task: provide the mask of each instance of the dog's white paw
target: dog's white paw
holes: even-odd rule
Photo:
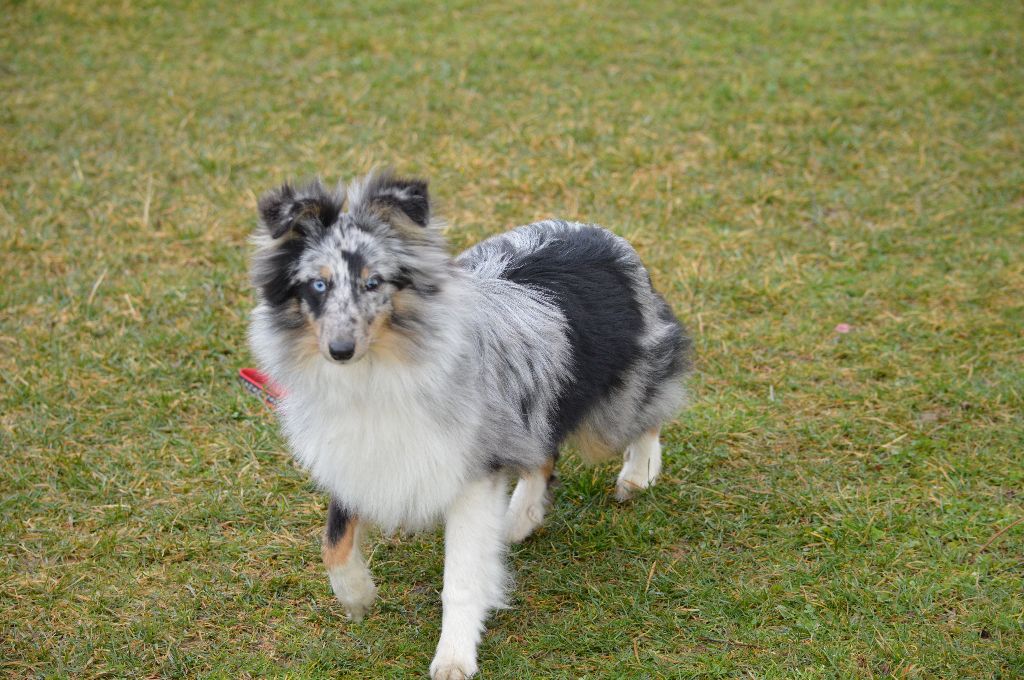
[[[354,622],[360,622],[371,607],[377,595],[377,590],[367,569],[352,569],[345,566],[327,570],[332,589],[337,599],[343,606],[349,618]]]
[[[546,511],[546,503],[542,500],[520,507],[510,507],[506,522],[508,529],[508,540],[513,543],[519,543],[532,534],[543,521]]]
[[[443,657],[439,654],[434,659],[430,667],[431,680],[464,680],[470,678],[476,674],[478,669],[474,659],[467,659],[457,660],[446,655]]]
[[[639,483],[629,480],[619,479],[616,484],[615,499],[620,502],[626,502],[632,498],[635,492],[647,489],[650,483]]]
[[[635,492],[644,490],[653,485],[661,469],[661,457],[660,446],[656,437],[649,437],[630,445],[625,454],[625,462],[617,478],[615,498],[621,502],[629,500]]]
[[[620,473],[616,485],[615,499],[621,502],[629,501],[636,492],[645,490],[653,485],[660,470],[660,464],[656,470],[647,470],[631,469],[627,462],[627,464]]]

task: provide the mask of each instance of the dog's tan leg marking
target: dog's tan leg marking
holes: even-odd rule
[[[329,539],[328,533],[325,528],[322,545],[322,556],[327,570],[347,565],[355,545],[356,531],[358,524],[357,518],[353,517],[348,520],[344,533],[340,539],[332,544]]]
[[[339,537],[335,535],[335,540],[331,540],[332,526],[325,530],[322,545],[322,555],[334,594],[344,607],[350,619],[357,622],[363,618],[375,599],[377,590],[359,549],[359,542],[362,531],[362,526],[357,517],[350,516],[345,519],[345,526]]]

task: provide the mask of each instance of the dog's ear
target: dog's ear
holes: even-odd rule
[[[335,222],[343,207],[343,200],[341,192],[328,192],[319,180],[315,180],[309,184],[296,188],[287,183],[265,193],[258,201],[258,211],[262,224],[269,231],[272,238],[279,239],[294,231],[306,237],[325,229]]]
[[[427,181],[423,179],[397,177],[390,170],[369,178],[363,190],[362,202],[375,212],[394,222],[407,221],[419,228],[426,228],[431,222],[431,209]]]

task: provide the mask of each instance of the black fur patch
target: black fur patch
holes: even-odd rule
[[[305,236],[310,236],[330,226],[338,219],[343,203],[339,197],[327,191],[318,179],[297,189],[286,183],[276,189],[267,192],[259,199],[258,208],[260,218],[274,239],[281,238],[294,228]]]
[[[547,292],[566,317],[573,361],[569,375],[549,416],[553,430],[553,449],[576,428],[591,408],[622,383],[624,374],[640,358],[641,350],[637,339],[643,328],[642,313],[631,289],[629,274],[623,268],[619,247],[611,234],[594,228],[563,233],[531,252],[514,256],[503,276],[515,282]]]
[[[326,539],[329,546],[332,546],[338,543],[344,535],[350,521],[350,514],[336,501],[332,498],[329,503],[326,530]]]
[[[281,244],[259,269],[256,273],[256,283],[260,288],[264,298],[271,306],[279,307],[285,304],[294,297],[294,285],[292,278],[295,266],[301,257],[306,248],[305,242],[301,239],[296,239]]]
[[[362,253],[358,252],[343,251],[342,256],[346,263],[348,270],[353,296],[357,296],[361,292],[360,285],[360,280],[362,275],[362,271],[366,265],[366,260]]]
[[[369,204],[381,207],[400,210],[414,223],[422,227],[426,227],[430,220],[430,204],[427,180],[397,177],[389,171],[379,174],[373,178],[365,189],[366,200]]]
[[[410,272],[406,269],[402,269],[399,274],[392,278],[391,283],[400,291],[411,285],[412,283]]]
[[[520,415],[524,427],[528,429],[530,424],[529,415],[532,409],[534,399],[531,394],[526,394],[520,398]]]
[[[426,272],[412,270],[408,267],[402,267],[397,275],[392,278],[391,283],[395,286],[397,290],[403,290],[407,288],[413,291],[422,298],[430,298],[440,293],[440,288],[437,284],[432,282]]]

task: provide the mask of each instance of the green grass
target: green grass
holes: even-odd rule
[[[371,550],[382,599],[366,622],[350,626],[328,592],[317,545],[326,502],[289,460],[271,417],[235,384],[236,368],[252,363],[244,335],[252,299],[245,264],[256,194],[290,176],[352,176],[378,163],[429,176],[456,248],[537,217],[558,216],[602,222],[635,242],[671,302],[696,333],[699,363],[692,408],[666,431],[667,469],[658,487],[622,508],[609,498],[616,468],[586,469],[567,459],[554,511],[541,533],[511,553],[518,584],[512,609],[493,616],[480,652],[483,677],[1018,677],[1024,673],[1024,523],[1024,450],[1024,7],[1018,2],[786,2],[458,4],[444,12],[425,2],[364,3],[327,10],[291,1],[263,5],[7,2],[0,34],[0,164],[0,443],[0,669],[12,676],[421,677],[438,634],[442,555],[440,535],[382,538]]]

